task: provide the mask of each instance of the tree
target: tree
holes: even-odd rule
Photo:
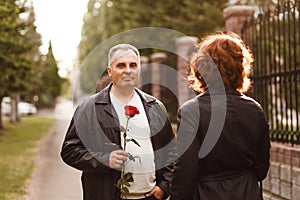
[[[0,25],[0,46],[1,44],[0,53],[0,62],[1,74],[4,74],[0,78],[0,82],[2,86],[0,90],[0,96],[2,97],[8,93],[10,87],[15,87],[15,85],[19,84],[15,77],[15,70],[20,70],[20,77],[26,71],[26,67],[25,67],[23,58],[19,59],[21,56],[22,58],[25,51],[26,51],[26,47],[23,46],[24,38],[21,34],[21,32],[24,28],[25,23],[21,20],[19,16],[22,11],[20,7],[16,5],[14,1],[2,1],[0,5],[0,14],[1,18]]]
[[[20,0],[14,1],[5,0],[0,2],[0,48],[0,72],[1,70],[0,82],[1,86],[0,91],[0,101],[5,96],[9,95],[18,96],[19,92],[28,89],[28,82],[26,82],[30,73],[31,63],[28,57],[29,53],[35,45],[31,43],[31,38],[28,37],[27,33],[30,28],[28,25],[26,16],[24,19],[23,15],[26,14],[26,2]],[[0,128],[3,128],[2,117],[0,123]],[[17,111],[15,108],[15,114]],[[15,102],[16,109],[17,107]]]
[[[55,98],[61,94],[62,85],[65,80],[58,75],[58,66],[55,58],[53,54],[52,45],[50,40],[49,44],[48,53],[42,58],[44,59],[41,65],[42,68],[39,69],[39,74],[42,84],[41,83],[39,90],[38,88],[38,92],[40,95],[40,100],[39,105],[44,106],[53,106],[55,101]]]
[[[4,75],[2,79],[6,84],[2,88],[2,96],[12,96],[12,104],[11,123],[19,120],[17,109],[18,100],[19,100],[21,96],[28,95],[32,85],[32,77],[35,76],[33,72],[40,61],[40,55],[39,48],[41,44],[41,36],[36,32],[36,28],[34,24],[35,20],[35,14],[31,3],[28,4],[27,1],[3,1],[1,5],[3,12],[1,12],[4,16],[1,21],[1,39],[1,56],[2,60],[1,65]]]
[[[38,88],[42,85],[43,85],[41,78],[42,59],[42,55],[39,49],[42,43],[41,40],[41,35],[36,31],[36,27],[34,23],[36,18],[35,15],[34,8],[33,10],[32,4],[28,9],[28,16],[27,20],[28,26],[28,30],[25,35],[30,44],[31,47],[29,52],[28,53],[27,57],[30,62],[30,73],[28,77],[30,77],[25,81],[28,83],[29,87],[27,87],[26,91],[21,93],[22,98],[32,101],[34,96],[35,96],[40,92]]]
[[[223,9],[227,6],[228,0],[223,0],[213,1],[205,0],[201,1],[197,0],[168,0],[160,1],[144,0],[142,1],[128,0],[119,1],[115,0],[90,0],[88,4],[88,10],[84,18],[84,22],[82,30],[82,39],[79,46],[80,52],[79,60],[82,66],[80,76],[82,88],[86,93],[92,91],[96,86],[97,78],[99,78],[99,65],[106,67],[104,52],[98,57],[98,61],[92,62],[103,62],[96,65],[89,65],[82,63],[95,46],[112,36],[119,33],[136,28],[145,27],[160,27],[175,30],[187,35],[197,36],[200,37],[210,32],[224,29]],[[141,51],[143,55],[149,55],[156,50],[150,49],[145,49]],[[169,41],[173,39],[168,35],[163,35],[159,37],[168,38]],[[142,42],[143,38],[134,38],[135,41]]]

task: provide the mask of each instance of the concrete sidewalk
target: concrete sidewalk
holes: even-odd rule
[[[80,178],[81,172],[70,167],[63,163],[60,157],[60,151],[63,140],[70,121],[70,114],[62,116],[57,116],[57,110],[55,110],[55,113],[49,113],[49,116],[55,116],[56,120],[51,130],[45,139],[40,143],[38,151],[38,155],[36,159],[36,163],[32,179],[29,186],[29,194],[26,198],[26,200],[78,200],[82,199],[82,193],[81,182]],[[69,110],[67,111],[65,106],[60,105],[60,108],[64,108],[64,113],[73,112]],[[62,111],[58,111],[59,113]]]

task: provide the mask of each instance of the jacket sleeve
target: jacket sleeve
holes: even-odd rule
[[[261,136],[258,140],[258,143],[256,149],[255,163],[254,170],[258,181],[259,181],[263,180],[266,176],[269,168],[270,152],[270,141],[269,130],[269,126],[263,114],[263,118],[261,121],[264,123],[262,127],[261,128]]]
[[[108,163],[109,157],[109,153],[97,152],[89,150],[85,147],[83,143],[78,136],[75,124],[74,123],[74,118],[73,118],[67,131],[62,147],[61,152],[61,156],[64,162],[69,165],[79,170],[88,172],[97,173],[107,173],[112,171],[113,169],[109,167]]]
[[[201,140],[197,137],[197,133],[199,125],[199,108],[193,103],[189,103],[184,105],[179,109],[178,116],[178,121],[177,140],[176,151],[178,158],[174,165],[174,169],[173,178],[171,184],[171,200],[176,200],[193,199],[194,191],[196,184],[199,171],[199,158],[198,156],[201,145]]]
[[[171,124],[167,119],[164,130],[166,135],[167,135],[167,143],[168,141],[167,147],[166,145],[167,150],[164,156],[166,158],[163,160],[167,160],[165,167],[161,168],[159,174],[160,172],[160,178],[157,184],[158,186],[164,190],[164,197],[167,198],[170,194],[171,186],[172,174],[174,170],[174,166],[173,165],[175,158],[176,154],[175,153],[175,143],[174,136],[175,138],[172,128]]]
[[[155,151],[156,167],[157,168],[156,173],[156,185],[160,187],[164,191],[164,195],[163,199],[167,199],[170,194],[171,185],[170,187],[172,177],[173,169],[173,162],[175,159],[175,135],[172,128],[168,115],[165,108],[163,104],[157,100],[158,105],[155,106],[153,114],[155,113],[156,119],[151,121],[156,121],[157,123],[154,128],[160,129],[157,134],[154,135],[153,140],[153,146]],[[161,125],[156,126],[160,123]]]

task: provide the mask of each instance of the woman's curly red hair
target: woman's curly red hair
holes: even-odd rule
[[[220,75],[225,88],[232,88],[240,92],[246,92],[250,87],[251,83],[249,78],[253,60],[253,56],[249,48],[247,47],[239,36],[233,33],[217,33],[206,37],[198,44],[190,62],[188,79],[191,88],[195,91],[200,93],[206,90],[212,85],[220,83]]]

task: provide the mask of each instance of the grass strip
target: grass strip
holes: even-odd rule
[[[21,122],[14,124],[6,124],[5,130],[0,130],[0,199],[7,200],[13,199],[16,200],[22,200],[26,192],[26,182],[30,177],[32,173],[34,165],[34,159],[37,151],[35,151],[39,141],[47,134],[54,121],[53,119],[45,118],[34,117],[22,117]]]

